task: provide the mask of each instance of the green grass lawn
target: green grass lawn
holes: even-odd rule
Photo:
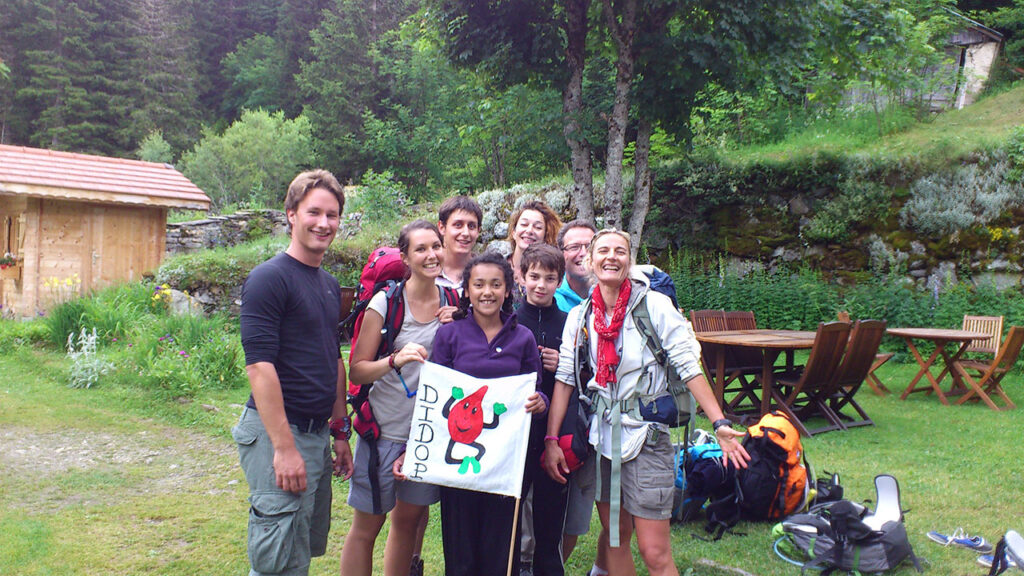
[[[931,158],[937,161],[958,159],[975,150],[1001,146],[1005,143],[1011,130],[1019,124],[1024,116],[1024,84],[989,97],[963,109],[943,112],[922,123],[913,123],[906,129],[879,138],[872,114],[866,114],[847,120],[832,120],[791,135],[777,143],[742,147],[724,154],[730,161],[742,164],[762,161],[786,161],[820,153],[845,154],[862,154],[873,157],[904,157]]]
[[[59,379],[66,365],[62,355],[23,348],[0,356],[0,552],[0,574],[34,575],[125,574],[244,574],[247,569],[244,550],[247,491],[228,432],[247,394],[244,390],[208,395],[188,404],[168,403],[140,389],[99,385],[91,390],[69,389]],[[817,471],[839,472],[849,498],[860,500],[874,498],[873,477],[881,472],[895,475],[900,482],[910,538],[929,575],[986,574],[969,550],[938,547],[923,535],[929,530],[949,531],[959,526],[995,541],[1007,528],[1024,529],[1024,464],[1021,459],[1021,411],[997,413],[979,405],[946,408],[934,397],[916,393],[906,401],[873,395],[865,388],[858,397],[877,425],[821,435],[805,440],[805,449]],[[701,542],[690,535],[703,532],[701,523],[673,528],[673,551],[682,573],[701,558],[759,575],[800,573],[773,556],[768,524],[744,524],[718,542]],[[344,483],[336,482],[332,541],[326,557],[314,561],[311,574],[337,574],[341,546],[350,518]],[[443,574],[438,514],[434,511],[425,545],[427,574]],[[591,530],[569,562],[567,574],[584,574],[591,564],[597,530]],[[894,390],[900,390],[916,371],[916,366],[890,363],[881,369],[881,378]],[[1006,390],[1019,403],[1024,403],[1024,376],[1011,374]],[[697,575],[730,574],[700,565],[691,572]],[[895,573],[913,574],[907,565]]]

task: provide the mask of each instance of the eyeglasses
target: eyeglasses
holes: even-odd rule
[[[572,253],[576,253],[580,251],[589,249],[590,243],[576,243],[574,244],[568,245],[562,248],[563,252]]]

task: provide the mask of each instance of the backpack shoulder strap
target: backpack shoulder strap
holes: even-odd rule
[[[385,291],[386,307],[386,313],[384,318],[382,339],[378,351],[377,358],[390,354],[394,348],[394,341],[404,321],[404,300],[403,296],[405,284],[405,280],[395,283],[389,283]]]
[[[650,316],[645,294],[633,309],[632,313],[634,321],[638,330],[644,339],[645,344],[655,357],[656,362],[666,369],[668,368],[668,358],[656,329]]]
[[[592,308],[589,296],[579,304],[583,307],[576,336],[575,346],[574,369],[575,383],[578,395],[582,399],[587,397],[587,384],[590,379],[583,376],[585,372],[593,373],[593,369],[590,364],[590,348],[589,321]]]
[[[458,306],[460,297],[457,290],[452,287],[443,286],[438,286],[440,306]]]

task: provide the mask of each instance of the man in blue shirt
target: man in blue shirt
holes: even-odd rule
[[[557,242],[565,260],[565,277],[555,293],[555,301],[560,310],[567,312],[589,295],[590,285],[589,271],[584,264],[584,260],[591,241],[596,232],[595,226],[584,220],[573,220],[562,227],[557,238]]]

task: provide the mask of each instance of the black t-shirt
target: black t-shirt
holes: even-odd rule
[[[340,287],[336,279],[321,268],[308,266],[282,252],[254,268],[243,285],[240,321],[242,343],[248,365],[260,362],[270,362],[275,366],[280,382],[286,413],[299,418],[329,418],[337,395],[338,365],[340,346],[337,330],[340,304]],[[247,406],[256,407],[251,394]]]

